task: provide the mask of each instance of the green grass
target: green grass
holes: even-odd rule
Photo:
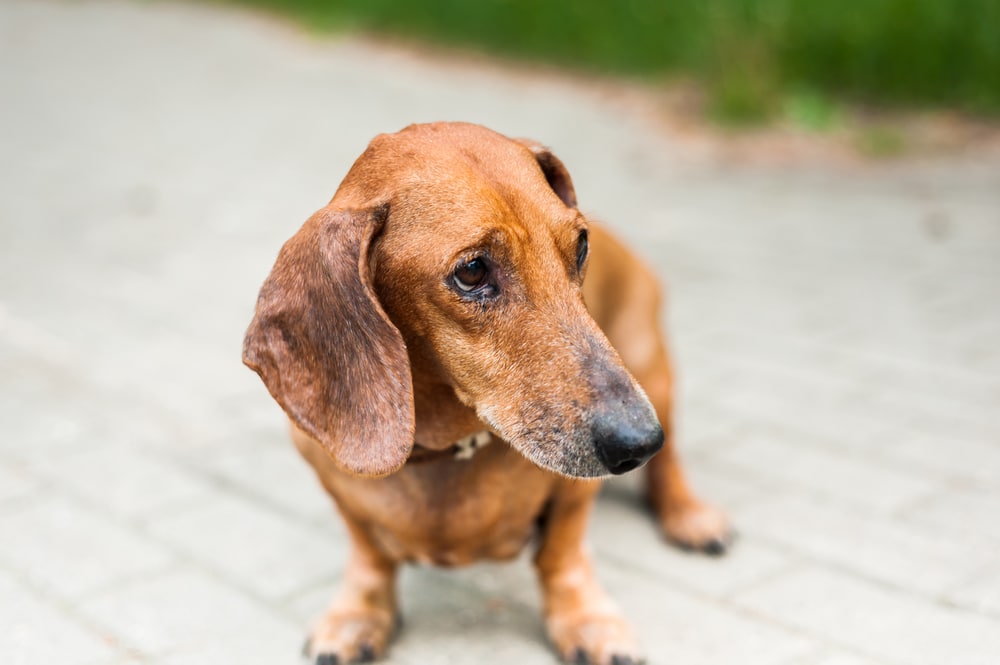
[[[693,76],[703,82],[710,96],[710,114],[730,122],[754,122],[788,112],[789,104],[822,125],[822,101],[832,96],[854,102],[891,106],[949,107],[979,114],[1000,115],[1000,0],[425,0],[227,0],[236,3],[280,11],[323,31],[357,29],[473,48],[522,59],[547,62],[586,71],[659,79],[677,75]]]
[[[883,159],[897,157],[903,154],[907,147],[906,135],[897,128],[886,125],[876,125],[862,129],[855,137],[856,146],[862,154],[872,158]]]

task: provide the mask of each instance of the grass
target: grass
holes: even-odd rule
[[[792,112],[820,125],[828,121],[823,101],[832,97],[881,106],[948,107],[978,114],[1000,115],[1000,0],[610,0],[336,0],[227,0],[236,3],[280,11],[320,30],[362,30],[473,48],[521,59],[543,61],[582,70],[658,80],[679,74],[701,79],[710,95],[709,113],[728,123],[752,123]]]
[[[855,138],[856,146],[862,154],[878,159],[892,158],[903,154],[906,149],[906,136],[897,128],[885,125],[877,125],[863,129]]]

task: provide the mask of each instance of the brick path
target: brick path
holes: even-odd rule
[[[732,556],[717,562],[664,547],[637,506],[635,483],[612,484],[599,506],[590,534],[602,577],[634,622],[654,663],[777,665],[996,665],[1000,653],[1000,155],[983,152],[880,166],[727,164],[687,149],[611,99],[573,84],[463,66],[440,66],[360,43],[318,41],[251,15],[167,3],[58,2],[0,2],[0,662],[11,665],[296,663],[305,624],[328,599],[344,559],[344,536],[325,499],[286,439],[281,416],[255,376],[239,363],[240,342],[258,288],[283,240],[326,200],[371,135],[428,119],[468,119],[549,143],[573,171],[582,204],[637,243],[671,285],[673,341],[681,370],[683,447],[702,493],[727,506],[744,535]],[[391,663],[553,663],[538,621],[538,598],[527,562],[450,572],[409,569],[401,584],[406,626],[391,654]]]

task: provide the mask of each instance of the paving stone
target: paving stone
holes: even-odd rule
[[[810,566],[784,575],[737,595],[735,599],[737,604],[786,625],[889,662],[932,664],[960,662],[964,665],[987,665],[994,662],[1000,646],[1000,623],[985,617],[924,601],[916,600],[908,594],[893,592],[845,574]]]
[[[829,651],[811,655],[795,663],[803,665],[875,665],[879,662],[874,660],[847,652],[845,651]]]
[[[187,654],[210,652],[220,644],[233,645],[238,639],[268,650],[260,656],[281,651],[280,645],[296,654],[301,644],[301,634],[285,620],[260,607],[253,599],[226,586],[198,570],[183,568],[178,570],[133,581],[88,598],[78,608],[94,622],[103,626],[125,645],[143,654],[177,659],[182,663]],[[247,653],[243,646],[233,647],[232,653]],[[254,662],[271,662],[262,657]]]
[[[929,497],[910,507],[900,515],[908,524],[919,525],[922,531],[944,540],[955,540],[965,544],[971,549],[984,549],[1000,557],[1000,530],[997,526],[1000,513],[1000,486],[993,489],[983,489],[976,487],[955,487]]]
[[[764,663],[786,663],[807,653],[811,648],[809,639],[756,617],[751,617],[735,609],[677,591],[669,582],[652,579],[643,571],[632,571],[621,568],[603,571],[601,577],[644,643],[650,662],[672,662],[696,664],[743,662]]]
[[[997,549],[966,539],[951,539],[913,529],[891,518],[856,511],[820,500],[785,494],[742,508],[739,513],[744,529],[786,552],[796,552],[866,578],[936,597],[967,578],[970,570],[978,570],[995,560]]]
[[[115,659],[118,652],[112,640],[87,628],[52,605],[42,600],[28,588],[19,584],[4,571],[0,569],[0,624],[3,628],[0,632],[0,653],[7,665],[34,665],[39,663],[56,662],[72,665],[105,665]]]
[[[806,439],[796,441],[793,436],[775,429],[768,435],[760,435],[746,439],[730,447],[717,449],[711,453],[713,459],[740,469],[779,486],[794,487],[804,492],[817,494],[873,513],[888,514],[940,490],[942,484],[937,479],[903,472],[890,465],[882,466],[865,457],[840,453],[822,444],[818,446]]]
[[[0,440],[0,451],[13,460],[43,464],[58,462],[66,454],[126,442],[133,445],[159,443],[170,439],[174,428],[155,405],[141,403],[119,389],[98,386],[81,360],[82,355],[42,328],[4,311],[0,301],[0,372],[5,382],[4,398],[0,403],[0,420],[4,425],[4,435]]]
[[[207,483],[178,467],[162,456],[146,450],[137,442],[131,444],[106,446],[93,449],[84,448],[66,452],[57,465],[44,460],[33,459],[30,464],[36,474],[61,487],[70,489],[74,496],[81,496],[93,504],[99,504],[108,511],[125,519],[139,519],[168,510],[172,507],[185,505],[211,491]]]
[[[1000,619],[1000,562],[995,562],[983,569],[977,570],[955,588],[944,595],[947,601],[956,605],[978,612],[991,615],[996,618]],[[971,571],[971,567],[966,569]]]
[[[747,585],[785,569],[795,557],[772,546],[766,546],[756,540],[754,531],[746,531],[747,535],[739,539],[731,556],[716,558],[683,551],[671,545],[661,536],[649,514],[643,507],[613,495],[604,497],[596,506],[588,537],[597,556],[598,570],[621,568],[626,570],[639,571],[666,584],[675,582],[680,589],[694,590],[720,598]]]
[[[405,569],[401,577],[400,596],[405,625],[392,651],[393,660],[402,663],[440,662],[445,663],[486,662],[553,663],[553,655],[546,641],[537,592],[532,596],[535,584],[525,560],[508,565],[479,566],[471,570],[455,571],[413,567]],[[498,588],[498,580],[506,581],[504,588]],[[520,587],[517,582],[530,582]]]
[[[342,521],[331,498],[322,488],[313,470],[297,451],[291,441],[280,439],[268,445],[232,446],[203,463],[202,467],[218,474],[227,481],[248,492],[259,496],[289,512],[313,519],[329,532],[342,532]]]
[[[305,661],[301,655],[300,648],[305,635],[305,631],[297,632],[289,628],[282,628],[258,630],[260,623],[255,621],[252,629],[237,634],[223,635],[202,644],[166,654],[156,661],[165,665],[217,665],[221,663],[258,663],[262,665],[302,665]]]
[[[76,370],[61,363],[54,363],[7,339],[0,335],[0,370],[5,382],[4,398],[0,403],[0,419],[4,424],[4,435],[0,441],[0,447],[7,456],[16,459],[34,455],[53,456],[70,447],[88,426],[94,403],[88,386],[80,377]]]
[[[767,479],[752,473],[748,474],[742,469],[718,462],[710,453],[704,455],[702,450],[692,450],[690,454],[681,453],[685,464],[689,482],[698,496],[707,501],[722,508],[733,506],[748,505],[769,495],[772,489]],[[721,448],[736,445],[743,439],[760,429],[750,424],[735,429],[729,439],[716,445]],[[641,496],[637,490],[634,496]]]
[[[198,504],[163,517],[148,525],[150,532],[206,566],[256,594],[276,600],[304,588],[317,580],[325,579],[342,568],[347,556],[347,540],[338,536],[335,528],[325,529],[289,519],[268,509],[266,505],[257,504],[235,495],[217,492]]]
[[[70,500],[54,496],[49,497],[0,515],[1,561],[56,597],[66,599],[80,599],[90,593],[129,578],[144,575],[161,569],[172,561],[172,555],[147,539],[107,518],[80,507]]]
[[[886,432],[875,441],[873,446],[882,448],[881,453],[885,458],[907,468],[934,473],[950,481],[970,480],[987,487],[997,488],[1000,475],[1000,433],[994,436],[988,434],[969,436],[953,426],[943,423],[934,427],[920,426]]]
[[[599,576],[636,626],[654,662],[813,665],[974,665],[1000,662],[996,517],[1000,454],[1000,311],[999,156],[991,146],[879,164],[754,150],[740,159],[696,131],[671,129],[655,111],[611,90],[543,73],[455,61],[354,38],[313,38],[267,15],[190,4],[11,0],[0,4],[0,142],[3,146],[0,249],[0,626],[0,660],[97,665],[295,662],[306,626],[335,593],[346,551],[342,525],[288,439],[286,421],[257,377],[240,363],[241,341],[260,285],[284,241],[325,201],[372,136],[418,122],[457,117],[546,142],[568,164],[583,208],[631,242],[669,286],[669,328],[678,369],[678,444],[699,495],[726,508],[743,535],[730,556],[718,561],[681,553],[664,544],[640,502],[639,476],[618,480],[601,497],[590,532]],[[527,553],[509,565],[403,572],[400,588],[406,623],[387,663],[554,663],[541,626],[537,586]]]
[[[16,466],[7,465],[0,462],[0,512],[5,506],[28,499],[36,495],[39,490],[39,482],[34,478],[28,475],[23,469]]]

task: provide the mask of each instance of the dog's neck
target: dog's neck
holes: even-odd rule
[[[433,450],[439,450],[452,447],[457,442],[486,428],[474,411],[461,402],[449,382],[442,376],[440,367],[415,358],[411,368],[413,384],[415,423],[414,439],[421,447]]]
[[[467,461],[472,459],[477,451],[490,443],[493,435],[489,431],[483,430],[462,438],[455,442],[451,446],[441,449],[432,449],[424,447],[418,441],[414,445],[414,449],[406,463],[410,464],[422,463],[450,458],[459,461]]]

